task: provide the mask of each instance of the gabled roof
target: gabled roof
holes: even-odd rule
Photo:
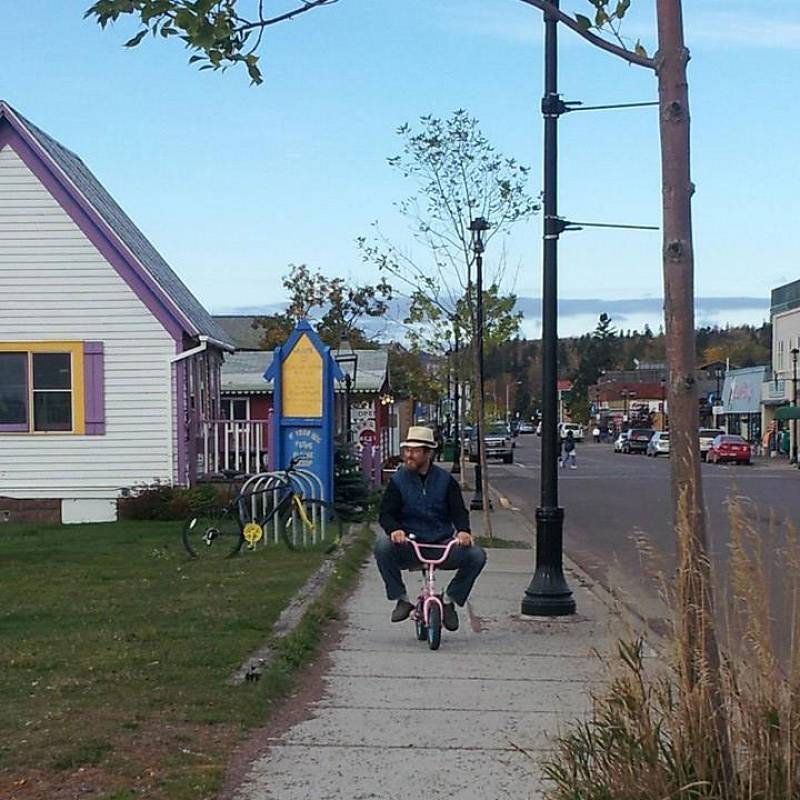
[[[274,384],[262,376],[272,363],[274,354],[270,351],[255,351],[253,352],[238,352],[226,357],[221,370],[221,392],[226,393],[272,393]],[[388,380],[388,352],[384,350],[354,350],[357,356],[356,379],[351,388],[352,392],[378,393],[383,389]],[[344,363],[339,364],[343,372],[352,372],[352,364]],[[335,391],[345,391],[340,381],[334,384]]]
[[[212,318],[154,247],[110,195],[77,155],[72,152],[24,117],[4,101],[0,100],[0,124],[4,120],[25,140],[50,169],[55,168],[57,177],[66,191],[80,205],[88,206],[88,211],[93,211],[100,223],[105,225],[108,233],[122,245],[116,248],[134,271],[150,279],[146,283],[162,294],[161,302],[183,330],[191,337],[207,336],[228,347],[233,347],[230,337]]]
[[[252,326],[257,317],[253,315],[213,315],[212,320],[226,332],[229,340],[233,342],[238,350],[249,350],[253,351],[262,350],[261,342],[266,331],[262,328]]]

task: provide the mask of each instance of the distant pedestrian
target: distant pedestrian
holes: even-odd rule
[[[595,443],[599,443],[600,442],[601,432],[599,427],[595,426],[593,430],[593,436]]]
[[[562,468],[568,466],[572,469],[576,469],[576,449],[575,442],[572,431],[568,431],[567,436],[563,444],[563,450],[564,454],[561,461]]]

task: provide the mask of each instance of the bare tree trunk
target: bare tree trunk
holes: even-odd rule
[[[713,617],[714,607],[700,472],[700,455],[698,439],[698,400],[695,376],[696,372],[691,199],[694,188],[690,178],[690,122],[686,66],[690,56],[684,45],[681,0],[657,0],[659,50],[656,56],[659,92],[662,171],[664,308],[671,438],[671,493],[679,553],[679,612],[681,616],[681,665],[689,696],[704,706],[701,697],[707,697],[712,719],[703,721],[703,708],[689,710],[702,729],[710,721],[722,761],[722,779],[726,794],[731,786],[731,757],[720,687],[720,658]]]

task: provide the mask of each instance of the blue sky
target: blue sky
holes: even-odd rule
[[[81,156],[205,305],[215,312],[282,302],[280,278],[292,261],[358,280],[376,280],[375,269],[362,263],[354,242],[376,220],[399,243],[410,240],[392,205],[412,190],[385,162],[400,149],[396,126],[428,113],[444,117],[457,108],[468,109],[500,151],[532,166],[530,192],[539,194],[541,181],[542,15],[516,0],[346,0],[267,31],[262,52],[265,85],[251,89],[243,72],[197,72],[179,43],[147,40],[134,51],[120,46],[136,30],[129,22],[103,32],[81,16],[90,0],[0,0],[0,96]],[[770,288],[800,277],[798,250],[798,76],[800,72],[800,4],[786,0],[684,0],[686,36],[692,55],[689,72],[692,119],[696,293],[703,298],[697,323],[760,322],[767,314]],[[660,176],[656,109],[572,114],[561,120],[560,213],[575,220],[659,224]],[[589,230],[563,236],[560,254],[561,334],[591,330],[599,312],[609,309],[621,328],[660,325],[660,234]],[[565,99],[594,104],[656,99],[654,76],[598,51],[565,30],[560,35],[560,83]],[[508,287],[527,299],[539,296],[541,281],[540,217],[517,227],[505,244]],[[652,51],[656,42],[652,1],[633,0],[624,31]],[[525,333],[537,335],[536,303],[525,302]],[[586,11],[586,0],[561,0],[565,11]],[[714,304],[717,297],[756,299]],[[612,303],[643,298],[640,305]]]

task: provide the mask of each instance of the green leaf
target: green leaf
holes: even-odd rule
[[[579,26],[582,30],[587,31],[592,28],[592,21],[587,17],[581,14],[575,14],[575,19]]]
[[[615,13],[617,19],[622,20],[630,6],[631,0],[620,0],[618,1]]]
[[[603,8],[598,8],[595,17],[595,26],[598,28],[602,27],[604,24],[608,22],[608,16]]]
[[[134,36],[134,37],[127,41],[124,46],[130,48],[137,46],[148,33],[148,29],[145,28]]]
[[[646,58],[648,55],[646,49],[641,45],[640,40],[637,39],[634,50],[637,55],[641,56]]]

